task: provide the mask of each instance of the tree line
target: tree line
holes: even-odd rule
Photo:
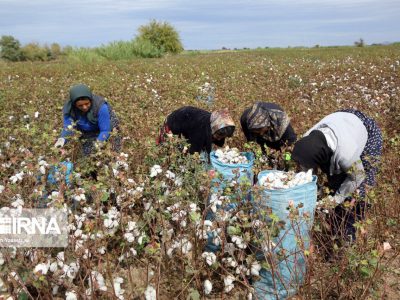
[[[178,31],[172,25],[167,22],[163,22],[152,20],[148,24],[138,27],[138,34],[132,41],[119,41],[91,49],[95,54],[106,59],[112,59],[136,57],[159,57],[167,53],[177,54],[184,50]],[[62,47],[57,43],[53,43],[49,45],[42,45],[33,42],[22,46],[19,40],[11,35],[3,35],[0,39],[0,58],[4,60],[13,62],[22,61],[47,61],[56,59],[62,56],[66,56],[82,49],[69,46]]]

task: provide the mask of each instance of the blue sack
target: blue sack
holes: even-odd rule
[[[254,154],[250,152],[242,152],[241,155],[246,156],[248,163],[244,164],[225,164],[219,161],[213,150],[210,154],[211,165],[209,169],[214,169],[220,176],[212,180],[210,189],[212,193],[221,194],[222,196],[224,190],[231,182],[235,181],[239,183],[249,182],[248,190],[243,191],[237,190],[234,193],[242,195],[242,200],[247,200],[250,196],[251,188],[253,184],[253,172],[252,168],[254,163]],[[214,236],[207,234],[208,236],[207,240],[206,251],[215,252],[220,249],[220,245],[214,245],[213,242]],[[231,210],[237,207],[237,203],[233,202],[223,207],[217,206],[217,209]],[[214,214],[210,209],[206,216],[206,220],[214,220]],[[208,201],[207,205],[211,204]]]
[[[296,294],[298,287],[303,283],[306,270],[306,262],[303,250],[308,250],[310,245],[310,238],[309,231],[314,219],[314,212],[316,207],[317,193],[317,177],[313,176],[312,182],[291,188],[276,190],[270,190],[266,189],[261,192],[261,202],[256,204],[256,209],[270,208],[275,215],[281,220],[285,222],[284,228],[280,230],[278,237],[273,240],[276,246],[272,248],[273,256],[272,262],[274,271],[265,269],[261,269],[260,274],[261,279],[253,284],[258,299],[265,300],[285,299]],[[293,206],[296,207],[302,202],[303,207],[299,208],[299,220],[293,224],[289,218],[289,201],[293,201]],[[259,173],[258,177],[258,181],[271,172],[281,172],[274,170],[267,170]],[[285,252],[285,256],[280,262],[276,253],[281,253],[283,248]],[[300,238],[303,242],[304,248],[300,247],[297,241]],[[303,213],[308,213],[309,219],[302,218]]]
[[[234,180],[238,182],[242,182],[245,180],[249,180],[251,187],[253,184],[253,172],[252,168],[254,163],[254,154],[250,152],[241,152],[240,154],[246,157],[249,163],[241,164],[225,164],[219,161],[213,150],[210,155],[211,164],[212,168],[222,176],[222,180],[214,179],[212,183],[219,183],[220,183],[220,187],[217,187],[213,184],[211,189],[213,193],[214,192],[222,191],[225,186]]]

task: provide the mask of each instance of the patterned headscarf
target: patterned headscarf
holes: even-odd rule
[[[220,129],[230,126],[235,126],[234,122],[232,118],[229,114],[228,108],[224,108],[226,109],[223,109],[212,112],[210,120],[211,126],[211,131],[213,135],[216,132]]]
[[[262,137],[266,140],[273,142],[280,140],[282,136],[286,130],[290,122],[290,118],[288,116],[285,112],[281,110],[268,108],[263,102],[256,102],[252,107],[248,115],[247,123],[249,130],[256,129],[264,128],[268,128],[268,130]]]

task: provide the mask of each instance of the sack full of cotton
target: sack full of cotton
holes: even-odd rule
[[[248,198],[253,184],[253,171],[252,169],[254,161],[254,154],[250,152],[239,152],[238,149],[226,147],[212,152],[210,154],[211,167],[218,176],[214,177],[211,182],[211,192],[220,195],[224,195],[224,192],[231,190],[230,197],[232,198],[244,200]],[[230,205],[231,208],[236,207],[235,203]]]
[[[317,194],[317,177],[312,175],[311,171],[297,173],[272,170],[259,172],[258,179],[259,192],[257,196],[253,194],[255,210],[266,211],[272,211],[273,215],[286,224],[281,228],[277,237],[271,241],[275,246],[271,251],[273,255],[284,252],[286,256],[276,256],[277,262],[273,269],[268,270],[263,268],[260,272],[261,279],[253,284],[258,298],[263,300],[268,299],[286,299],[296,294],[299,287],[304,281],[304,277],[306,273],[306,258],[304,251],[309,249],[310,243],[310,236],[309,232],[312,226],[316,204]],[[259,213],[260,218],[266,214]]]
[[[236,183],[236,182],[240,183],[244,181],[244,180],[248,181],[250,186],[253,184],[253,171],[252,169],[254,161],[254,154],[250,152],[241,152],[236,148],[230,148],[228,146],[223,149],[219,149],[210,153],[211,166],[222,178],[222,184]],[[219,188],[216,190],[220,190]]]

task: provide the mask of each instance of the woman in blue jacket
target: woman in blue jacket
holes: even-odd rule
[[[63,108],[63,130],[61,136],[55,144],[56,147],[63,147],[66,142],[67,137],[72,134],[71,126],[83,133],[80,138],[82,141],[83,154],[87,155],[91,153],[95,142],[105,142],[110,136],[112,130],[118,130],[119,126],[119,121],[110,105],[103,97],[93,94],[89,88],[83,84],[77,84],[70,88],[70,96]],[[112,149],[115,151],[120,151],[120,137],[117,136],[112,139]]]

